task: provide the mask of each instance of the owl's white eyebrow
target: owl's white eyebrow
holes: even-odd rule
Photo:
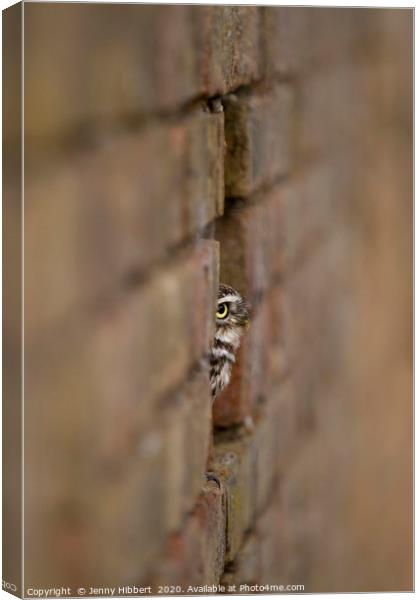
[[[237,298],[238,297],[232,294],[229,294],[225,296],[219,299],[218,298],[218,303],[229,302],[235,301]]]

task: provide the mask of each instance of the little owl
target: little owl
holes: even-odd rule
[[[236,352],[240,344],[240,339],[243,333],[245,327],[249,321],[249,310],[244,300],[238,292],[228,285],[221,284],[218,293],[218,303],[216,315],[216,322],[214,340],[210,355],[210,378],[213,401],[229,383]]]

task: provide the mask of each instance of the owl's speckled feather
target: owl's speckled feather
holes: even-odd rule
[[[218,297],[218,306],[216,314],[216,323],[213,347],[210,354],[210,376],[213,399],[215,399],[228,384],[230,380],[231,376],[232,367],[235,361],[235,356],[240,344],[240,340],[245,328],[249,321],[249,310],[246,303],[240,294],[230,286],[221,283],[219,288]]]

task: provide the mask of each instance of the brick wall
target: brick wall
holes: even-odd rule
[[[302,584],[306,591],[411,590],[411,123],[412,12],[391,10],[59,4],[25,4],[25,470],[25,587],[159,585]],[[253,320],[240,351],[232,382],[211,410],[206,356],[212,335],[218,280],[235,286],[253,305]],[[221,487],[204,478],[209,467],[219,475]]]

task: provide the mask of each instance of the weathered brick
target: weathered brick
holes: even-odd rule
[[[346,345],[346,337],[349,333],[352,311],[352,298],[348,285],[348,272],[344,266],[349,254],[348,242],[344,237],[335,236],[320,246],[307,261],[287,280],[284,288],[289,300],[289,317],[285,325],[285,334],[295,391],[300,423],[305,429],[314,427],[321,412],[323,392],[332,380],[339,378],[342,374],[342,363]]]
[[[263,42],[265,73],[266,77],[272,77],[279,74],[284,75],[296,74],[302,68],[304,44],[305,37],[308,33],[309,26],[308,11],[297,7],[263,7],[262,24]]]
[[[131,452],[104,461],[96,452],[92,464],[94,488],[90,490],[92,502],[96,502],[96,494],[101,494],[104,506],[98,511],[93,519],[91,535],[97,547],[95,555],[102,561],[100,548],[105,547],[106,536],[110,535],[119,548],[117,555],[119,562],[111,561],[107,567],[108,584],[114,584],[118,573],[127,573],[128,581],[136,581],[150,572],[165,545],[168,533],[181,529],[187,515],[193,508],[204,485],[210,432],[210,393],[208,373],[206,369],[198,373],[182,387],[174,399],[174,406],[169,406],[155,419],[140,431],[133,432],[131,439]],[[212,539],[201,541],[202,551],[216,552],[215,544],[222,534],[215,528]],[[217,516],[197,513],[197,518],[220,520],[219,528],[223,526],[225,516],[218,511]],[[197,526],[193,523],[193,532],[188,525],[187,532],[195,541]],[[215,504],[214,492],[201,501]],[[139,471],[136,475],[125,468],[133,463]],[[213,510],[221,509],[217,503]],[[217,557],[221,549],[217,546]],[[153,544],[149,539],[154,535]],[[130,547],[133,551],[129,558]]]
[[[203,75],[205,93],[211,96],[218,94],[224,94],[242,85],[248,84],[257,79],[261,76],[260,44],[260,12],[259,8],[250,6],[207,6],[193,9],[193,16],[196,29],[200,36],[199,48],[201,53],[200,60],[200,70]]]
[[[224,491],[219,489],[214,483],[209,482],[203,493],[199,497],[195,514],[200,524],[201,530],[203,531],[202,544],[202,549],[204,578],[204,582],[210,585],[219,582],[224,567],[226,546],[226,497]]]
[[[130,414],[125,399],[119,396],[117,386],[111,387],[107,396],[102,394],[92,366],[93,358],[86,329],[60,332],[48,344],[37,341],[36,347],[27,349],[25,378],[29,387],[27,417],[31,425],[26,438],[25,500],[28,504],[26,515],[30,520],[26,548],[28,585],[61,585],[64,580],[70,585],[117,583],[120,575],[131,580],[153,560],[166,536],[165,506],[164,447],[161,437],[140,427],[135,409]],[[105,418],[110,416],[109,403],[114,392],[113,401],[120,409],[113,412],[113,431]],[[109,552],[109,539],[113,539],[113,552]],[[137,399],[137,412],[141,410],[141,402]]]
[[[261,583],[265,584],[286,585],[292,583],[303,583],[302,580],[291,579],[295,572],[293,563],[296,559],[297,554],[300,549],[300,561],[304,561],[304,548],[293,547],[295,542],[292,529],[294,526],[289,524],[287,511],[285,510],[281,493],[278,493],[271,504],[269,508],[257,521],[257,535],[260,557],[260,569],[259,574]]]
[[[282,254],[285,271],[292,273],[304,262],[316,253],[316,249],[331,235],[338,229],[345,215],[344,200],[347,188],[343,184],[351,174],[345,175],[345,162],[335,159],[314,162],[296,173],[292,180],[279,188],[279,193],[282,197],[282,222],[281,229],[283,241],[283,250]]]
[[[290,365],[290,358],[285,331],[285,323],[289,317],[289,313],[290,309],[288,297],[284,292],[283,285],[277,284],[269,291],[267,300],[268,306],[268,315],[267,317],[269,325],[268,330],[267,371],[269,380],[274,381],[283,378],[288,372]]]
[[[174,400],[174,405],[166,408],[163,417],[165,424],[163,435],[167,451],[165,472],[168,485],[166,495],[168,531],[176,531],[180,529],[186,514],[194,505],[203,486],[209,452],[211,429],[211,400],[208,367],[193,376],[191,380],[184,385]]]
[[[143,422],[156,406],[156,402],[182,382],[191,366],[207,353],[213,336],[214,310],[216,291],[216,282],[214,242],[201,242],[195,251],[188,253],[171,266],[156,272],[150,281],[128,295],[126,301],[117,301],[105,309],[94,330],[90,346],[92,367],[104,408],[101,415],[101,431],[106,449],[113,454],[113,436],[122,434],[124,430],[120,423],[119,434],[115,426],[115,418],[122,418],[130,428],[138,418]]]
[[[77,132],[88,124],[89,128],[98,127],[107,119],[142,118],[157,111],[174,110],[184,103],[204,93],[210,96],[227,92],[261,77],[260,34],[260,11],[257,7],[221,6],[198,7],[178,6],[169,7],[149,6],[41,6],[25,6],[26,38],[25,88],[30,102],[27,106],[26,126],[29,138],[42,138]],[[73,39],[83,40],[74,48]]]
[[[313,360],[324,358],[333,361],[335,352],[338,348],[329,347],[330,342],[334,343],[338,342],[337,335],[344,325],[349,303],[346,299],[346,273],[343,268],[348,250],[348,240],[335,236],[326,241],[318,247],[316,252],[292,274],[287,278],[284,288],[290,303],[289,321],[286,325],[287,330],[286,335],[292,334],[289,339],[292,358],[301,357],[311,354]],[[313,343],[317,349],[317,355],[313,356]],[[328,350],[328,346],[331,353],[328,358],[323,352]],[[334,294],[329,293],[334,288]]]
[[[83,579],[83,574],[90,570],[89,546],[85,540],[85,526],[86,504],[83,496],[86,480],[83,467],[89,460],[86,441],[95,433],[95,420],[90,401],[92,391],[89,371],[85,366],[80,350],[80,339],[74,330],[67,332],[64,350],[61,336],[57,336],[47,349],[45,344],[37,344],[36,348],[26,345],[25,380],[28,389],[25,406],[25,418],[30,426],[25,428],[25,519],[27,519],[25,552],[26,562],[26,585],[59,584],[59,580],[73,581],[76,573]],[[67,551],[70,540],[77,553],[77,559]],[[73,540],[64,533],[70,529],[73,533]],[[85,567],[79,567],[82,560]]]
[[[377,20],[379,15],[378,11],[353,8],[328,8],[313,7],[297,9],[299,13],[295,18],[306,20],[306,26],[303,34],[298,43],[301,42],[303,64],[302,72],[307,73],[325,64],[342,63],[349,59],[355,61],[366,41],[366,26],[369,31],[369,37],[372,37],[372,24]]]
[[[261,514],[270,502],[274,493],[279,480],[283,474],[287,472],[294,449],[296,440],[296,410],[294,393],[290,380],[284,380],[278,383],[270,385],[267,400],[261,410],[255,426],[255,443],[257,451],[256,474],[256,506],[257,514]]]
[[[129,460],[125,459],[114,476],[106,469],[97,473],[93,470],[92,477],[87,493],[91,508],[91,521],[87,527],[91,530],[92,542],[92,572],[99,574],[93,580],[104,585],[114,586],[126,582],[139,582],[149,572],[162,549],[166,540],[167,524],[165,513],[167,498],[167,490],[165,478],[165,444],[170,441],[152,431],[144,431],[139,437],[137,453]],[[113,551],[109,553],[109,540],[112,540]]]
[[[227,587],[232,586],[236,586],[236,593],[240,591],[238,586],[246,584],[249,585],[255,584],[260,582],[260,552],[259,541],[255,534],[250,534],[246,539],[234,561],[228,565],[226,570],[222,578],[221,583]]]
[[[372,33],[372,25],[375,21],[369,13],[375,12],[357,9],[341,8],[264,7],[262,18],[262,27],[263,51],[266,77],[270,78],[277,75],[305,75],[325,64],[342,63],[345,58],[360,49],[361,44],[366,43],[366,39],[373,36],[366,36],[366,29]]]
[[[155,587],[159,585],[168,586],[182,586],[184,593],[188,592],[188,586],[212,586],[218,584],[224,567],[226,511],[226,504],[224,492],[213,482],[208,482],[199,496],[195,510],[185,524],[183,531],[170,538],[167,551],[155,572],[152,579]],[[191,589],[189,593],[194,593]]]
[[[224,97],[226,150],[225,173],[225,192],[227,197],[246,197],[264,184],[270,183],[278,178],[287,174],[291,167],[294,129],[294,94],[291,84],[277,84],[270,90],[255,92],[244,91]]]
[[[125,426],[126,448],[115,448],[116,455],[104,457],[97,442],[89,443],[79,432],[78,440],[84,460],[83,466],[65,470],[69,481],[58,477],[59,485],[56,494],[49,485],[42,491],[47,493],[47,508],[53,512],[54,525],[49,524],[47,514],[41,518],[48,542],[50,532],[55,536],[58,555],[52,562],[56,572],[74,573],[74,579],[78,584],[101,585],[117,585],[120,575],[132,583],[149,573],[165,545],[167,534],[180,526],[187,513],[195,504],[204,482],[210,427],[210,399],[208,373],[203,371],[186,384],[176,400],[177,407],[184,410],[167,409],[152,425],[128,432]],[[202,559],[206,583],[210,578],[210,572],[223,557],[224,540],[223,535],[225,517],[213,491],[200,501],[218,514],[207,514],[199,502],[196,519],[212,533],[199,538],[201,551],[212,563]],[[113,539],[113,553],[107,551],[107,539]],[[73,427],[65,440],[70,444],[75,435]],[[63,466],[61,450],[56,444],[60,465]],[[72,490],[73,476],[79,485]],[[80,513],[84,515],[82,522],[78,521]],[[45,561],[51,560],[47,551]]]
[[[267,400],[261,407],[256,415],[252,431],[246,434],[243,428],[239,431],[226,430],[217,432],[213,456],[213,468],[223,481],[227,494],[228,527],[227,532],[227,562],[231,562],[235,557],[243,541],[244,534],[254,522],[255,516],[263,512],[275,491],[278,479],[287,467],[293,451],[296,434],[296,415],[295,398],[289,381],[285,380],[278,384],[270,386]]]
[[[194,504],[196,491],[203,479],[207,459],[208,433],[200,439],[185,435],[182,441],[188,448],[182,448],[184,454],[177,454],[179,449],[174,443],[178,427],[184,433],[185,425],[175,418],[169,427],[161,426],[140,430],[134,426],[129,430],[123,421],[124,430],[115,433],[120,439],[120,446],[114,445],[115,456],[105,456],[101,444],[103,435],[95,436],[93,441],[88,441],[93,432],[100,433],[100,413],[89,401],[92,390],[87,377],[76,387],[74,377],[82,374],[81,369],[69,369],[62,365],[55,387],[51,381],[42,391],[47,391],[46,406],[37,405],[41,411],[49,410],[49,424],[45,424],[42,418],[34,419],[34,426],[46,441],[35,450],[36,442],[28,437],[28,451],[33,454],[27,464],[26,497],[31,507],[26,514],[34,519],[27,531],[34,541],[38,533],[43,539],[40,556],[32,543],[28,543],[27,555],[31,565],[28,569],[28,580],[34,584],[47,584],[49,576],[57,586],[64,573],[75,583],[117,584],[119,576],[123,575],[131,581],[150,570],[162,548],[168,532],[178,525],[187,510]],[[79,417],[74,421],[64,404],[70,402]],[[197,407],[192,407],[189,423],[199,416]],[[181,478],[175,480],[177,473],[172,468],[178,464],[180,460]],[[113,539],[113,552],[108,553],[106,539]],[[55,449],[54,457],[48,456],[47,449],[52,442]],[[53,410],[49,401],[57,400],[58,393],[63,396]],[[56,427],[56,437],[48,430],[50,425]],[[186,462],[185,457],[193,450],[196,454]],[[73,392],[79,394],[77,406],[72,396]],[[61,386],[67,386],[68,394],[63,394]],[[121,418],[114,423],[117,429],[121,422]],[[34,393],[30,400],[38,400]],[[207,416],[207,429],[211,423]],[[208,394],[200,400],[208,400]]]
[[[255,513],[255,476],[256,452],[250,436],[245,434],[240,436],[227,430],[223,433],[219,433],[216,439],[213,458],[213,469],[220,478],[226,491],[227,507],[227,531],[226,562],[231,562],[235,557],[241,545],[245,531],[251,526]]]
[[[25,5],[25,94],[27,99],[25,115],[25,130],[29,139],[76,133],[88,124],[99,124],[106,119],[141,117],[150,112],[174,108],[203,91],[195,48],[195,34],[191,18],[191,7],[184,6],[98,5],[44,4]]]
[[[353,63],[329,64],[307,75],[302,81],[299,92],[298,151],[301,163],[311,157],[323,156],[327,155],[332,158],[344,150],[369,143],[372,122],[375,118],[376,111],[369,101],[369,81],[365,73],[366,68]]]
[[[261,296],[282,273],[284,266],[284,243],[285,237],[284,224],[287,217],[284,213],[283,204],[283,186],[279,186],[251,203],[245,203],[237,201],[229,207],[223,219],[218,220],[216,226],[216,237],[220,242],[221,259],[220,274],[221,281],[233,286],[252,304],[258,300]]]
[[[26,439],[27,460],[26,497],[30,506],[31,538],[34,542],[45,531],[42,553],[37,555],[35,544],[28,544],[28,559],[33,561],[30,576],[45,583],[52,572],[58,585],[60,573],[73,572],[82,578],[83,573],[95,573],[96,567],[91,564],[108,546],[105,540],[108,533],[114,540],[120,523],[120,537],[115,540],[115,556],[111,553],[107,570],[110,579],[118,572],[133,576],[136,570],[146,569],[169,530],[168,489],[172,482],[163,475],[171,464],[167,459],[171,447],[167,446],[175,435],[164,435],[165,427],[150,428],[153,410],[159,398],[183,382],[192,365],[207,351],[212,327],[216,292],[213,268],[213,245],[210,241],[156,274],[150,281],[115,298],[99,311],[38,336],[26,346],[25,377],[28,387],[28,417],[32,425]],[[179,483],[184,485],[182,508],[187,510],[205,467],[209,428],[208,381],[206,371],[200,381],[189,406],[192,441],[196,444],[196,455],[189,457],[190,479]],[[60,552],[50,556],[55,543],[50,536],[61,536],[69,518],[76,520],[75,531],[80,530],[79,562],[68,550],[68,537],[63,534],[63,557]],[[175,418],[172,428],[185,425]],[[68,518],[65,506],[73,507]],[[95,512],[94,505],[100,503],[101,509]],[[136,555],[144,556],[142,564]]]
[[[47,169],[38,166],[35,154],[30,153],[26,164],[25,185],[25,242],[26,290],[31,300],[26,309],[26,332],[41,328],[73,309],[77,303],[92,301],[132,272],[142,273],[154,262],[166,257],[173,247],[200,230],[221,212],[223,200],[223,115],[194,111],[188,118],[169,126],[153,126],[138,133],[112,137],[93,152],[88,151]]]

